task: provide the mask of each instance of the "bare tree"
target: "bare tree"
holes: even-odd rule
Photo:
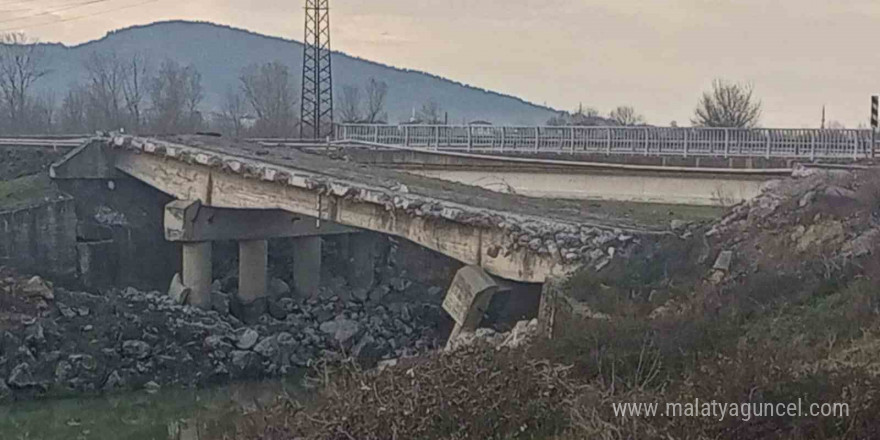
[[[62,101],[60,117],[60,122],[61,130],[66,133],[80,133],[87,130],[87,119],[88,91],[84,86],[76,84],[70,87],[66,96]]]
[[[610,112],[609,117],[611,120],[623,126],[630,126],[641,125],[645,123],[644,117],[636,112],[634,108],[630,106],[620,106]]]
[[[34,100],[29,112],[28,123],[29,132],[40,133],[51,133],[55,131],[57,114],[57,104],[55,94],[51,91],[42,94]]]
[[[342,122],[347,123],[353,123],[360,122],[364,119],[361,113],[362,102],[361,101],[361,91],[359,87],[351,85],[344,85],[341,90],[339,101],[337,105]]]
[[[366,85],[365,89],[367,98],[366,101],[366,111],[365,120],[369,123],[376,123],[382,121],[387,120],[387,116],[384,111],[388,90],[388,85],[383,81],[376,80],[375,78],[370,78]]]
[[[550,118],[546,123],[546,125],[551,126],[564,126],[569,125],[570,120],[570,116],[565,112],[561,112],[561,113]]]
[[[149,70],[149,65],[146,57],[140,54],[133,54],[125,63],[122,70],[124,74],[123,78],[122,89],[129,120],[129,129],[133,131],[139,130],[143,123],[143,103],[145,99],[148,85],[150,81]]]
[[[596,109],[592,107],[588,107],[584,108],[583,104],[579,104],[578,110],[572,116],[582,116],[586,118],[595,118],[599,117],[600,112]]]
[[[237,137],[241,135],[246,128],[242,121],[247,115],[247,103],[244,97],[238,90],[230,88],[225,94],[223,103],[220,112],[215,115],[221,132],[231,134]]]
[[[124,70],[115,52],[102,53],[92,52],[84,63],[87,75],[88,93],[89,101],[88,124],[90,129],[116,130],[125,126],[123,107],[123,94]]]
[[[713,90],[709,92],[704,92],[695,111],[695,116],[692,122],[695,126],[751,128],[757,126],[760,120],[762,103],[753,97],[753,86],[749,84],[740,84],[728,82],[724,80],[716,79],[713,83]]]
[[[292,79],[288,67],[277,61],[260,65],[251,65],[243,69],[240,78],[241,85],[244,95],[254,112],[257,118],[254,129],[260,136],[287,136],[292,135],[296,126],[295,120],[296,116],[295,109],[296,99],[292,85]]]
[[[435,100],[431,99],[423,104],[417,113],[417,118],[421,123],[428,124],[440,124],[444,122],[442,117],[443,111],[440,105]]]
[[[192,66],[183,66],[172,60],[164,60],[156,76],[151,82],[149,91],[152,104],[152,124],[155,131],[162,133],[191,132],[199,129],[203,121],[198,108],[203,98],[203,93],[201,85],[201,74]]]
[[[8,33],[0,35],[0,95],[0,103],[8,118],[9,130],[13,132],[20,131],[25,122],[31,98],[30,93],[31,89],[36,82],[48,73],[43,64],[44,51],[42,47],[22,33]]]

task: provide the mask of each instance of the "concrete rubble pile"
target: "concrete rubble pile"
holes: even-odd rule
[[[275,313],[262,315],[254,325],[246,325],[230,314],[179,304],[165,293],[140,291],[131,287],[98,295],[55,287],[38,277],[22,278],[1,269],[5,276],[0,279],[0,388],[0,401],[59,394],[100,392],[121,389],[156,389],[166,386],[199,386],[245,378],[257,378],[282,375],[312,366],[317,359],[340,359],[351,356],[369,365],[384,359],[412,356],[438,346],[437,327],[440,312],[437,306],[409,301],[396,288],[415,288],[409,280],[396,278],[390,283],[381,283],[364,296],[353,295],[342,285],[322,288],[322,296],[303,300],[291,297],[278,299]],[[437,289],[431,288],[436,303],[441,299]]]
[[[513,328],[507,332],[498,332],[491,328],[479,328],[472,332],[466,331],[461,333],[455,338],[449,342],[448,350],[454,351],[477,344],[483,344],[497,349],[508,348],[516,348],[528,345],[538,337],[538,319],[518,321]]]
[[[721,220],[713,224],[705,231],[693,231],[703,236],[705,251],[702,259],[711,266],[706,280],[714,284],[723,284],[762,271],[775,271],[779,274],[790,273],[806,270],[805,266],[821,260],[832,270],[839,271],[855,260],[871,254],[880,239],[880,213],[875,205],[878,193],[876,171],[857,171],[810,169],[802,168],[793,173],[795,178],[768,182],[760,195],[751,201],[734,206]]]

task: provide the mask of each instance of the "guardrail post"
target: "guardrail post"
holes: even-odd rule
[[[404,127],[404,146],[406,146],[408,147],[410,143],[409,132],[409,127],[410,126],[406,125]]]
[[[853,154],[853,158],[854,160],[858,160],[858,136],[855,137],[855,138]],[[873,151],[873,146],[872,149]]]
[[[570,150],[571,154],[574,154],[575,146],[575,127],[570,127]]]
[[[650,130],[646,128],[644,130],[645,134],[644,149],[644,154],[646,157],[649,153],[649,140]]]
[[[685,130],[684,135],[684,146],[683,157],[687,159],[689,144],[689,134],[690,130]]]
[[[810,160],[813,161],[815,160],[816,137],[816,132],[812,131],[810,133]]]
[[[468,125],[467,128],[467,151],[471,151],[473,146],[472,131],[473,126]]]
[[[870,146],[871,158],[875,158],[875,149],[876,143],[875,145],[876,137],[876,129],[872,128],[871,131],[871,137],[870,142],[871,142]],[[856,139],[858,139],[858,134],[856,134]]]
[[[535,136],[535,141],[534,150],[536,154],[539,150],[540,138],[541,133],[540,132],[540,127],[536,127],[535,130],[536,131]]]
[[[611,127],[607,127],[606,130],[606,155],[610,155],[611,153]]]
[[[503,152],[505,148],[506,138],[506,127],[502,126],[501,129],[501,152]]]
[[[730,145],[730,129],[725,127],[724,132],[724,138],[725,136],[724,145],[724,157],[728,159],[729,153]]]
[[[434,140],[435,148],[438,149],[439,149],[439,130],[440,130],[439,126],[435,126],[433,127],[434,135]]]
[[[374,141],[375,143],[379,143],[379,127],[378,125],[374,125],[373,127],[375,131],[374,136]]]
[[[765,133],[766,139],[766,151],[765,155],[766,159],[770,159],[771,155],[771,135],[770,131],[766,131]]]

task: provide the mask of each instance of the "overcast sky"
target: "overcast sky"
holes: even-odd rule
[[[868,0],[331,0],[333,49],[396,66],[422,70],[561,109],[575,109],[580,102],[606,113],[620,104],[633,105],[653,124],[688,123],[699,95],[717,77],[752,82],[764,105],[763,126],[818,127],[823,104],[827,106],[828,118],[853,127],[869,118],[870,94],[880,90],[880,1]],[[186,19],[212,21],[266,34],[302,40],[302,0],[0,0],[0,30],[21,29],[42,40],[74,44],[98,38],[110,30],[159,20]]]

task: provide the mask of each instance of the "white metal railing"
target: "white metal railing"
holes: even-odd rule
[[[636,155],[746,157],[818,159],[846,159],[855,160],[874,156],[872,130],[774,129],[761,128],[751,129],[717,128],[586,126],[567,126],[561,127],[458,125],[386,125],[340,124],[336,126],[335,139],[345,141],[357,141],[420,148],[459,151],[521,154],[527,153],[616,154]]]

